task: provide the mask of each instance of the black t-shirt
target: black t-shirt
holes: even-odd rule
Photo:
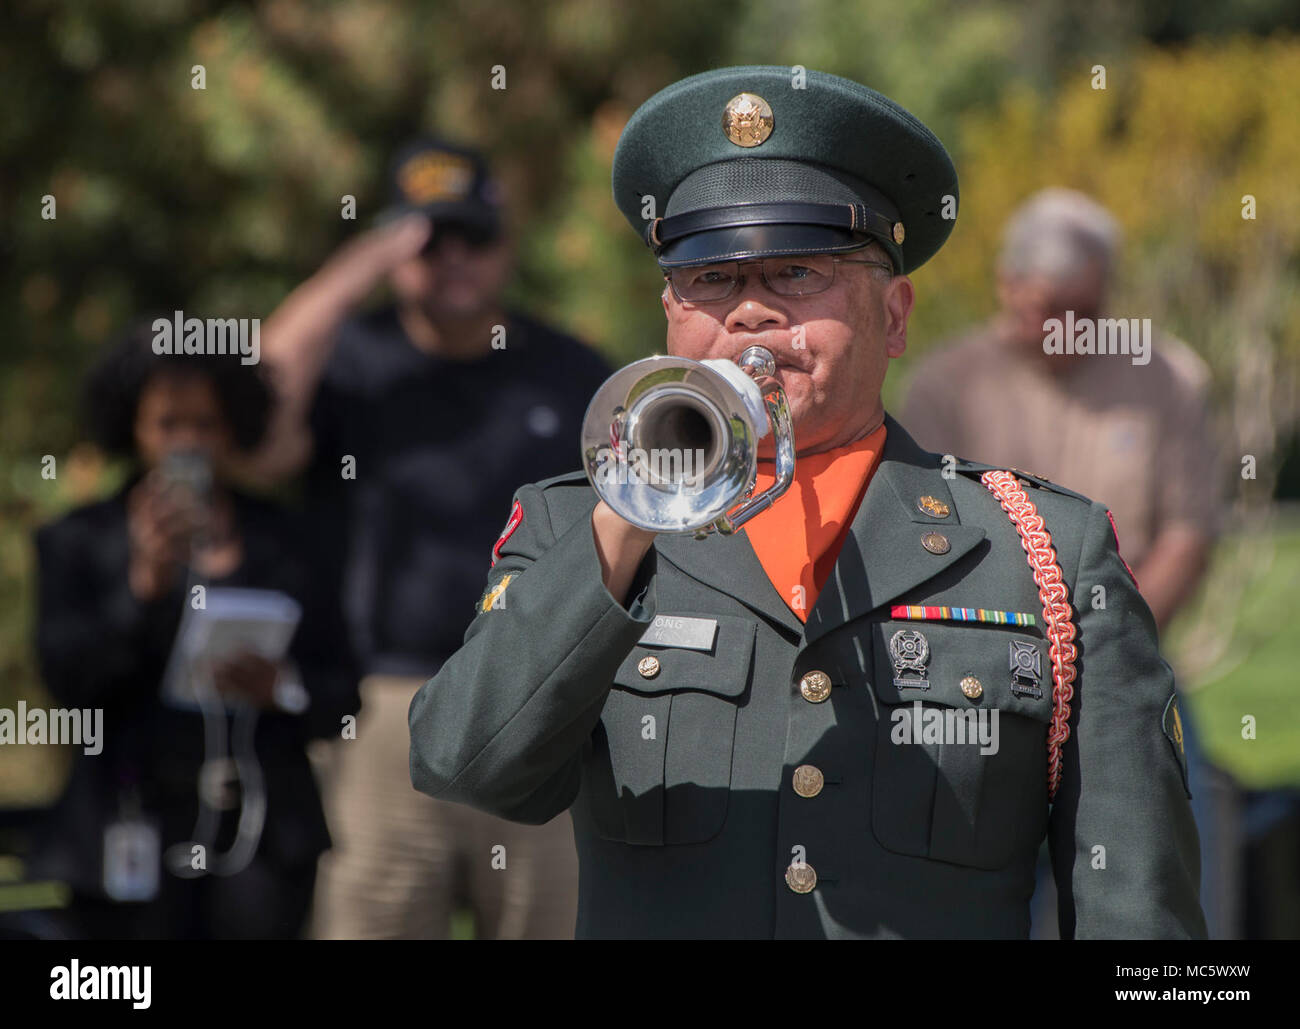
[[[365,673],[431,676],[460,645],[484,586],[492,548],[508,517],[513,492],[521,485],[580,467],[580,426],[589,401],[611,370],[595,351],[524,316],[510,314],[503,346],[471,361],[454,361],[426,354],[410,343],[391,306],[345,323],[318,390],[311,417],[315,448],[307,492],[324,561],[336,567],[353,644]],[[344,478],[347,457],[355,458],[355,478]]]

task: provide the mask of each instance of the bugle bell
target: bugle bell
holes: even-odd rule
[[[676,357],[656,356],[637,361],[616,372],[599,389],[588,407],[581,432],[584,467],[594,489],[610,508],[634,526],[660,533],[691,533],[702,539],[713,531],[729,535],[784,494],[794,477],[794,446],[792,424],[786,396],[774,376],[776,360],[768,349],[752,345],[734,362],[722,360],[697,361]],[[775,483],[757,496],[751,496],[756,479],[758,442],[770,432],[774,435]]]

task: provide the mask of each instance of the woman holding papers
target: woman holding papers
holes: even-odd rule
[[[317,859],[330,840],[305,746],[311,738],[337,734],[357,707],[355,680],[334,595],[316,586],[303,543],[308,533],[292,512],[240,492],[230,482],[231,461],[257,444],[266,426],[271,397],[256,368],[233,357],[155,353],[147,323],[129,333],[91,377],[87,399],[93,430],[102,448],[128,459],[132,473],[112,496],[72,511],[36,533],[40,594],[35,634],[45,683],[59,705],[103,710],[102,752],[78,755],[68,787],[53,811],[34,861],[38,874],[68,882],[74,891],[67,932],[75,937],[264,938],[298,936],[309,908]]]

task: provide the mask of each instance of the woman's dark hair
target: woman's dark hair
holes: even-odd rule
[[[263,439],[274,400],[259,365],[244,365],[238,353],[223,355],[194,355],[158,354],[153,351],[153,318],[132,323],[87,377],[85,396],[86,417],[92,438],[108,453],[130,456],[136,451],[134,426],[140,398],[146,384],[158,376],[201,377],[211,382],[238,450],[250,451]]]

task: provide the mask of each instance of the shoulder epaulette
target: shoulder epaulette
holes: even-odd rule
[[[554,485],[580,483],[588,483],[587,473],[580,469],[558,475],[539,481],[535,485],[540,489],[544,490]]]
[[[991,465],[957,458],[954,470],[977,478],[987,471],[1004,470],[1010,472],[1026,484],[1077,499],[1089,505],[1093,503],[1092,499],[1084,495],[1054,483],[1042,476],[1009,466]]]

